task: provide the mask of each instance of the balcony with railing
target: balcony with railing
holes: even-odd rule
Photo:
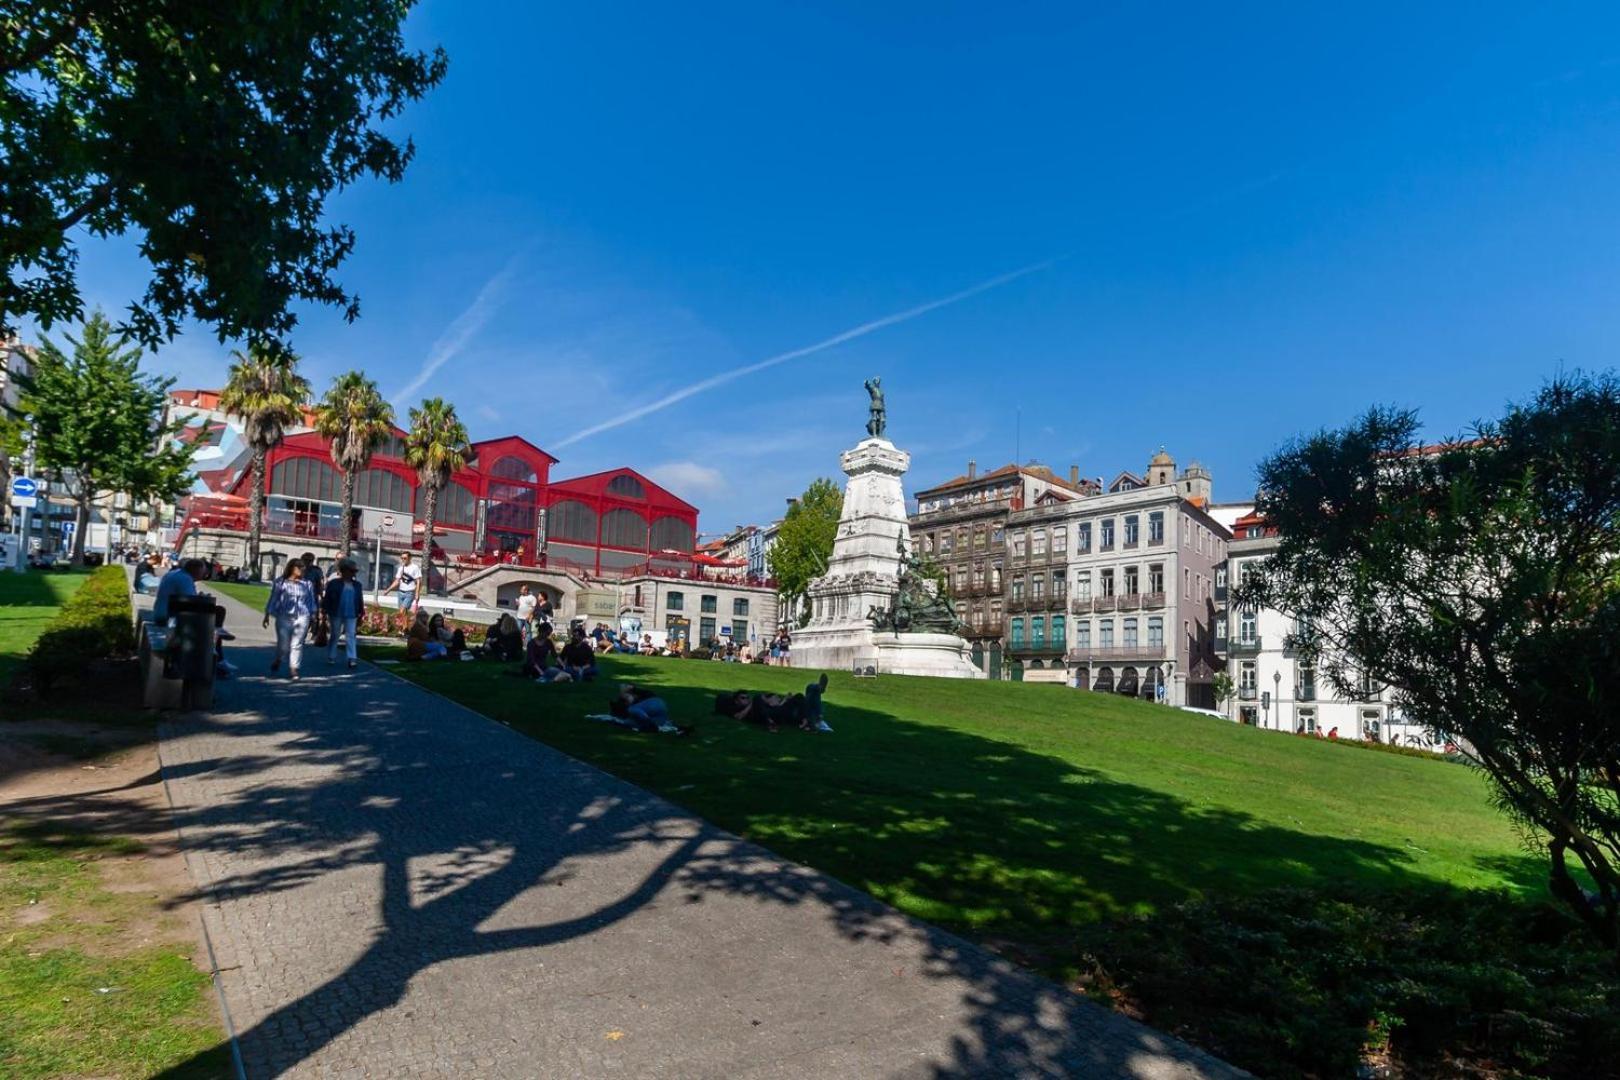
[[[1237,695],[1240,701],[1254,701],[1258,699],[1258,692],[1257,687],[1251,686],[1247,686],[1238,688]]]
[[[1105,596],[1094,599],[1093,604],[1093,611],[1100,613],[1114,612],[1117,607],[1117,599],[1113,596]]]
[[[1313,702],[1317,700],[1317,691],[1314,683],[1301,683],[1296,687],[1295,694],[1297,700],[1303,702]]]
[[[1008,653],[1014,657],[1047,656],[1059,656],[1063,654],[1065,646],[1063,641],[1049,638],[1027,639],[1008,643]]]
[[[1257,635],[1246,638],[1241,637],[1230,642],[1229,651],[1232,656],[1256,656],[1262,651],[1262,639]]]
[[[1093,601],[1089,598],[1077,598],[1071,600],[1069,604],[1069,610],[1072,614],[1081,615],[1089,614],[1093,609]]]
[[[1078,663],[1094,663],[1161,662],[1170,659],[1170,647],[1165,644],[1148,644],[1146,645],[1102,646],[1070,649],[1067,655],[1069,660]]]
[[[1141,606],[1145,609],[1161,609],[1165,607],[1166,603],[1166,595],[1162,592],[1151,592],[1142,594],[1142,601]]]
[[[1141,595],[1138,593],[1125,593],[1117,597],[1119,611],[1130,611],[1139,610],[1141,606]]]

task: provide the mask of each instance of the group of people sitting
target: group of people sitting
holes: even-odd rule
[[[824,672],[816,681],[807,685],[803,692],[789,695],[743,690],[720,693],[714,698],[713,713],[741,722],[758,725],[773,733],[786,727],[808,732],[831,733],[832,729],[824,717],[823,702],[828,680]],[[685,736],[692,734],[693,726],[676,724],[667,703],[652,690],[633,684],[624,684],[609,702],[609,713],[597,718],[614,722],[641,733],[661,733]]]
[[[575,626],[570,630],[568,641],[558,649],[551,624],[542,624],[531,636],[524,653],[522,675],[538,683],[590,681],[597,677],[596,653],[582,626]]]

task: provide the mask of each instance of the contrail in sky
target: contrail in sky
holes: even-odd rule
[[[433,344],[424,363],[413,379],[391,398],[401,409],[409,403],[405,401],[422,388],[444,364],[459,354],[494,314],[506,286],[514,274],[523,252],[511,256],[501,269],[485,283],[472,302],[450,323]]]
[[[1050,267],[1062,256],[1033,264],[993,277],[951,294],[856,326],[813,344],[774,355],[765,359],[709,377],[672,392],[661,398],[579,431],[553,444],[560,448],[623,425],[664,409],[690,397],[737,379],[786,362],[823,351],[882,329],[908,321]]]

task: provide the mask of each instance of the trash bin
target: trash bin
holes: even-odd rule
[[[139,651],[143,706],[152,709],[172,709],[180,707],[183,687],[183,681],[167,674],[171,635],[168,627],[146,621],[141,624]]]
[[[189,709],[211,708],[216,667],[215,651],[216,639],[216,600],[209,594],[200,594],[195,596],[171,598],[169,609],[172,636],[169,671],[182,680],[181,707]]]

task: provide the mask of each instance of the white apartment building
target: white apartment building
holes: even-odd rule
[[[1227,668],[1236,692],[1225,708],[1229,717],[1239,723],[1284,732],[1383,742],[1439,749],[1426,729],[1408,721],[1391,700],[1388,689],[1365,679],[1359,693],[1349,698],[1337,697],[1325,677],[1300,659],[1292,644],[1311,630],[1289,614],[1272,608],[1247,608],[1232,604],[1227,614]],[[1276,529],[1252,512],[1235,520],[1226,576],[1236,586],[1277,549],[1279,540]]]

